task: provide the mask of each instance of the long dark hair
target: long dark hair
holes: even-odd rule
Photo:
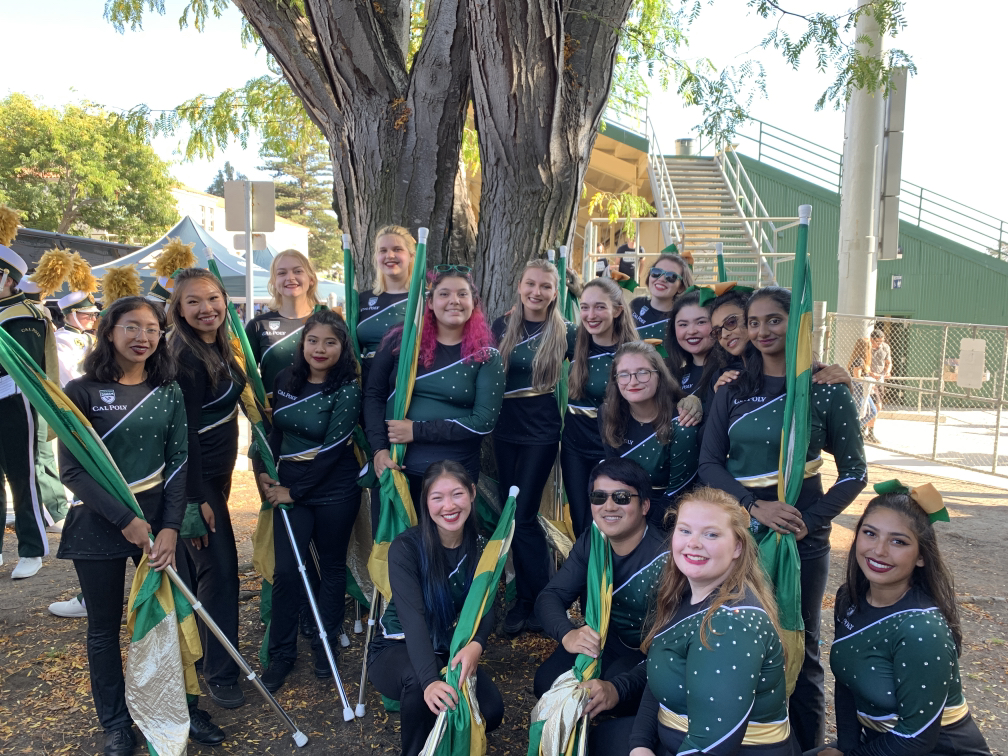
[[[304,356],[304,351],[306,339],[311,329],[319,325],[331,328],[340,343],[341,351],[339,359],[327,373],[322,392],[324,394],[332,394],[345,384],[359,379],[359,367],[351,348],[348,328],[341,315],[329,310],[319,310],[308,318],[302,330],[290,378],[285,389],[295,397],[302,391],[310,376],[310,367]]]
[[[94,348],[85,356],[82,367],[84,376],[89,380],[104,383],[116,383],[122,378],[123,372],[115,358],[115,348],[112,342],[112,330],[126,314],[144,308],[150,311],[156,318],[162,334],[155,349],[148,357],[144,366],[147,373],[146,383],[153,387],[160,387],[173,381],[175,376],[174,363],[169,357],[164,332],[166,328],[165,316],[161,308],[142,297],[134,296],[119,299],[111,304],[100,319],[97,328]]]
[[[427,501],[431,486],[441,477],[453,478],[470,491],[474,498],[473,508],[463,527],[462,540],[465,562],[463,566],[465,589],[469,589],[480,555],[478,540],[478,519],[475,504],[475,484],[463,466],[454,460],[444,460],[430,465],[424,475],[420,502],[416,508],[418,517],[417,540],[426,622],[435,648],[449,648],[456,619],[456,614],[449,583],[449,576],[454,566],[449,566],[437,528],[429,512]]]
[[[849,550],[844,591],[850,607],[857,607],[866,596],[870,584],[859,566],[856,555],[857,536],[867,517],[876,509],[887,508],[905,517],[918,544],[919,554],[925,564],[921,567],[915,567],[911,577],[911,585],[920,587],[933,601],[945,619],[953,636],[958,654],[962,651],[962,630],[956,602],[953,576],[943,561],[933,526],[924,510],[906,493],[889,493],[874,497],[869,503],[854,530],[855,537]]]
[[[739,398],[748,398],[760,394],[763,390],[764,377],[763,356],[751,341],[747,344],[744,356],[745,370],[737,380]],[[765,287],[754,292],[745,305],[744,315],[745,327],[748,328],[748,317],[750,309],[754,302],[767,298],[771,298],[777,302],[786,313],[790,313],[791,295],[790,291],[781,287]]]
[[[228,375],[228,368],[233,373],[244,378],[244,373],[233,356],[228,327],[227,315],[218,329],[212,345],[203,341],[182,314],[181,305],[185,290],[193,280],[206,280],[219,291],[226,305],[228,300],[226,291],[218,279],[209,271],[198,268],[188,268],[179,272],[175,277],[175,285],[167,309],[168,324],[173,329],[169,339],[169,347],[172,358],[185,369],[189,370],[182,358],[187,352],[195,355],[202,363],[207,374],[211,389],[216,390],[217,384]]]
[[[629,404],[620,391],[617,380],[618,364],[625,355],[634,354],[644,357],[649,363],[651,369],[657,372],[657,385],[654,399],[659,413],[651,424],[660,443],[668,444],[673,434],[673,423],[677,416],[677,404],[684,394],[672,378],[664,362],[653,346],[643,341],[633,341],[625,344],[618,349],[612,360],[609,381],[600,415],[602,419],[601,436],[609,446],[619,448],[625,441],[627,426],[631,414]]]

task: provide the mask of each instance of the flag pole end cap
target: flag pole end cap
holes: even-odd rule
[[[811,205],[800,205],[798,209],[799,218],[799,222],[804,225],[808,225],[810,218],[812,209]]]
[[[349,249],[351,245],[351,239],[350,234],[344,233],[342,236],[343,249]]]
[[[519,493],[519,488],[516,486],[511,486],[509,490],[509,497],[517,497]]]
[[[293,734],[293,738],[295,743],[297,747],[304,747],[308,742],[308,737],[302,732],[298,730]]]
[[[429,232],[429,229],[425,227],[419,227],[417,235],[417,240],[419,244],[426,244]]]

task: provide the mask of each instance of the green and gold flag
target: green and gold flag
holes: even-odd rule
[[[380,503],[378,523],[375,527],[375,541],[368,563],[369,573],[377,588],[387,602],[392,598],[388,572],[388,550],[395,537],[418,522],[405,473],[387,467],[379,478]],[[422,227],[418,232],[418,240],[404,322],[393,406],[393,419],[405,419],[415,382],[425,304],[426,278],[426,241],[428,230]],[[393,463],[400,464],[405,455],[405,444],[393,444],[390,453]]]
[[[130,621],[131,643],[126,664],[126,702],[132,717],[147,740],[149,752],[165,756],[185,753],[189,731],[189,718],[186,694],[199,694],[193,663],[202,655],[192,606],[164,577],[163,573],[149,570],[146,555],[137,570],[130,596]],[[143,520],[143,512],[107,449],[87,419],[63,392],[57,383],[49,379],[22,347],[5,331],[0,328],[0,363],[36,410],[90,476],[105,490]]]
[[[458,652],[471,642],[482,619],[492,606],[504,568],[513,535],[518,487],[512,487],[492,537],[485,547],[478,563],[450,644],[449,659],[453,659]],[[420,756],[483,756],[486,752],[485,721],[480,713],[476,696],[476,678],[475,671],[466,679],[460,679],[461,664],[453,668],[449,667],[443,672],[445,681],[459,692],[459,702],[454,710],[440,712]]]
[[[799,220],[786,346],[786,398],[779,465],[778,500],[793,506],[797,504],[803,485],[811,427],[812,319],[813,301],[808,251],[808,227],[812,206],[804,205],[799,208]],[[804,654],[804,626],[801,613],[800,562],[794,534],[781,534],[768,528],[759,541],[761,561],[775,588],[783,643],[788,647],[788,657],[793,660],[787,670],[787,691],[789,695],[794,689]]]
[[[357,336],[357,331],[359,311],[359,296],[355,284],[355,272],[354,263],[350,246],[350,234],[343,234],[343,267],[345,300],[344,305],[344,319],[347,323],[350,337],[358,362],[362,356]]]
[[[573,668],[559,677],[532,709],[528,756],[569,756],[577,751],[580,741],[587,737],[587,722],[582,717],[588,698],[587,691],[579,686],[582,682],[600,677],[600,660],[584,654],[578,654]],[[591,545],[587,577],[586,624],[600,634],[600,649],[605,646],[612,602],[612,551],[607,539],[593,522],[591,529]]]

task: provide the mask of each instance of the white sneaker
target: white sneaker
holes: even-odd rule
[[[46,532],[53,534],[61,534],[65,523],[65,517],[59,521],[53,523],[53,524],[46,526]]]
[[[86,608],[76,596],[69,600],[51,603],[48,608],[51,614],[59,617],[72,618],[83,618],[87,617],[87,612]]]
[[[32,577],[38,572],[42,565],[42,557],[28,557],[26,558],[20,558],[17,564],[14,568],[11,574],[11,579],[22,579]]]

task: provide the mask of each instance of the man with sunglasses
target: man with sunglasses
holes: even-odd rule
[[[635,325],[642,340],[651,339],[663,340],[667,329],[668,323],[675,298],[692,284],[692,277],[688,272],[688,267],[676,253],[676,246],[670,245],[652,266],[647,277],[648,296],[635,298],[630,304],[630,309]]]
[[[646,684],[645,656],[639,650],[652,591],[658,583],[669,553],[662,533],[648,526],[650,480],[647,473],[633,460],[615,458],[602,461],[592,470],[588,481],[593,522],[605,536],[612,551],[613,594],[608,633],[604,647],[600,648],[599,635],[587,626],[575,627],[566,612],[575,600],[598,588],[587,584],[591,534],[588,530],[577,540],[568,558],[536,600],[535,612],[542,622],[544,632],[561,644],[536,672],[534,686],[535,695],[540,698],[559,676],[573,667],[577,654],[584,653],[601,659],[600,678],[584,684],[592,692],[586,712],[594,719],[605,711],[614,716],[592,730],[590,750],[608,754],[626,754],[630,731]]]

